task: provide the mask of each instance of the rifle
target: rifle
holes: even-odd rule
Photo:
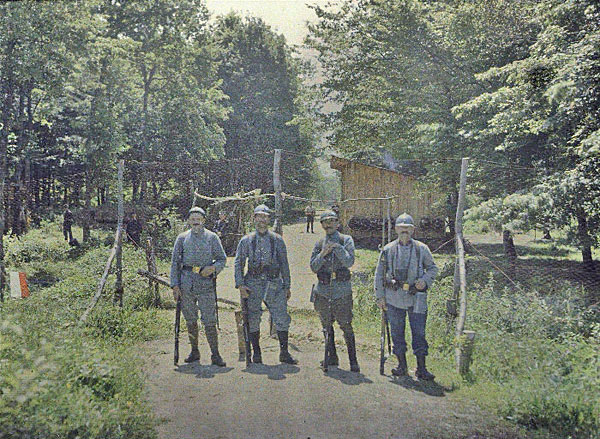
[[[249,323],[248,298],[241,298],[241,304],[243,320],[243,330],[245,346],[245,353],[246,367],[249,367],[251,360],[251,350],[249,334],[250,334]]]
[[[325,350],[323,362],[323,371],[328,372],[329,361],[331,354],[331,343],[332,339],[333,327],[329,326],[323,329],[325,340]]]
[[[215,272],[212,276],[213,289],[214,295],[215,304],[216,324],[217,328],[220,329],[219,320],[218,302],[217,293],[217,276]]]
[[[381,328],[380,349],[380,374],[383,375],[385,374],[384,370],[385,362],[391,354],[391,350],[390,333],[389,323],[386,310],[382,310]],[[385,355],[386,333],[387,337],[388,355]]]
[[[179,359],[179,337],[180,331],[181,309],[182,306],[181,301],[181,297],[179,297],[176,303],[175,326],[174,354],[174,365],[177,366]]]

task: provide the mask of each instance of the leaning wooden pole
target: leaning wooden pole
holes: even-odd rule
[[[99,282],[98,288],[88,307],[83,314],[80,319],[79,323],[84,324],[89,314],[93,309],[99,300],[101,296],[108,277],[111,266],[115,258],[117,251],[118,242],[122,237],[122,228],[117,228],[114,244],[108,259],[106,263],[104,271],[102,276]]]
[[[455,335],[456,340],[455,357],[458,372],[464,375],[468,370],[469,356],[466,356],[465,348],[469,348],[465,345],[464,334],[464,329],[466,320],[467,306],[466,275],[465,255],[463,235],[463,217],[465,205],[467,170],[468,162],[468,158],[462,158],[458,203],[456,217],[456,255],[458,264],[459,300],[459,309]]]
[[[273,179],[273,183],[275,194],[275,232],[282,235],[282,199],[281,195],[282,189],[280,175],[281,149],[275,149],[274,152]]]
[[[121,308],[123,305],[123,291],[122,268],[122,233],[118,233],[118,237],[116,255],[116,268],[115,301]],[[118,173],[118,217],[117,230],[123,230],[124,214],[123,184],[124,160],[120,160],[117,165]]]

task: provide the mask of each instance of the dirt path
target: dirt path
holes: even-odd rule
[[[323,344],[316,317],[294,314],[291,329],[291,352],[300,361],[297,366],[278,364],[278,341],[268,337],[268,318],[264,314],[262,330],[263,365],[252,365],[247,369],[244,362],[238,362],[237,339],[232,311],[222,309],[220,313],[221,327],[220,336],[221,352],[229,367],[219,368],[209,365],[209,351],[201,334],[201,363],[173,367],[172,339],[155,341],[145,346],[148,399],[161,423],[158,428],[160,439],[223,438],[513,438],[518,435],[474,406],[466,406],[452,395],[452,391],[435,383],[423,384],[411,378],[396,380],[389,376],[393,361],[388,361],[386,369],[388,376],[379,376],[379,366],[374,347],[377,341],[369,341],[369,345],[358,335],[360,374],[351,373],[343,344],[337,346],[342,366],[324,374],[318,365],[323,353]],[[311,309],[309,294],[314,275],[309,272],[308,262],[314,242],[322,235],[301,233],[303,224],[287,227],[284,234],[288,248],[293,281],[290,305],[296,308]],[[219,296],[239,301],[238,293],[233,287],[233,260],[229,259],[225,272],[219,278]],[[186,334],[182,334],[181,350],[183,359],[189,351]]]
[[[349,372],[348,361],[343,345],[337,345],[341,364],[325,375],[319,367],[323,346],[319,332],[303,318],[294,319],[291,352],[300,361],[297,366],[278,364],[278,341],[266,336],[262,337],[264,365],[252,365],[247,369],[244,362],[238,362],[237,344],[232,311],[222,311],[220,339],[222,354],[227,363],[226,369],[210,366],[209,351],[201,334],[201,362],[190,365],[182,363],[176,368],[172,362],[172,340],[159,340],[145,346],[148,399],[161,423],[158,428],[160,439],[223,438],[502,438],[519,437],[474,406],[467,406],[453,398],[451,390],[434,383],[421,383],[409,378],[397,380],[390,376],[391,359],[386,365],[387,376],[379,375],[377,358],[359,347],[360,375]],[[190,351],[183,333],[181,350],[183,358]],[[268,326],[263,321],[262,334],[268,334]]]

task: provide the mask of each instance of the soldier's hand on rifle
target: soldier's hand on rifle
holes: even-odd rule
[[[423,279],[418,279],[415,284],[415,288],[420,291],[421,291],[425,290],[427,285]]]
[[[385,297],[383,297],[378,299],[377,300],[377,304],[378,306],[382,311],[386,311],[387,309],[386,301]]]
[[[182,295],[181,290],[179,286],[175,286],[174,288],[173,286],[173,296],[175,301],[178,301]]]
[[[286,299],[289,300],[291,296],[291,289],[288,289],[284,292],[286,292]]]
[[[331,252],[336,244],[334,243],[327,243],[329,244],[325,245],[321,251],[320,256],[323,257],[324,257],[331,253]],[[338,243],[337,245],[339,245]]]
[[[246,299],[244,298],[248,298],[251,291],[248,287],[244,286],[240,286],[239,289],[241,298]]]
[[[216,271],[216,267],[213,265],[209,266],[207,266],[202,269],[200,274],[204,277],[208,277],[212,275]]]

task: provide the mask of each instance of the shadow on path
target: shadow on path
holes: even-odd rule
[[[424,381],[416,380],[409,376],[403,377],[397,377],[391,376],[390,382],[394,384],[402,387],[408,390],[418,391],[426,394],[430,396],[440,397],[444,397],[447,393],[452,391],[452,389],[441,386],[434,381]]]
[[[286,374],[294,374],[299,372],[300,368],[294,365],[284,364],[271,365],[263,364],[252,364],[242,371],[245,373],[260,375],[267,375],[268,378],[272,380],[282,380],[286,379]]]
[[[175,370],[178,373],[194,375],[198,378],[208,379],[213,378],[218,374],[222,374],[227,373],[234,369],[231,367],[220,367],[212,365],[203,365],[197,361],[193,363],[185,364],[176,367]]]
[[[330,366],[328,372],[325,373],[326,376],[337,380],[344,384],[349,385],[371,384],[374,382],[368,378],[363,374],[349,371],[341,369],[335,366]]]

